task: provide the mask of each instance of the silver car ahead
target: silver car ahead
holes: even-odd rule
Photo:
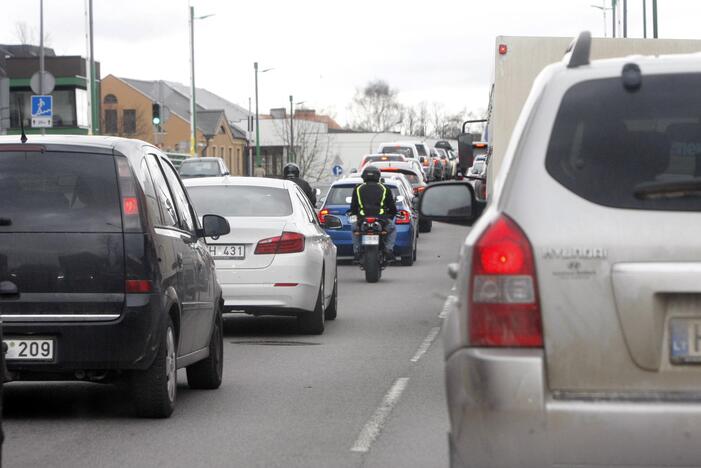
[[[305,195],[294,182],[280,179],[226,176],[215,178],[187,179],[184,183],[198,212],[219,214],[229,221],[231,228],[230,234],[216,238],[207,238],[206,243],[215,260],[217,277],[221,285],[224,302],[224,312],[241,312],[257,315],[281,315],[296,316],[303,333],[318,334],[324,332],[324,321],[336,319],[337,300],[336,247],[318,222],[314,209]]]
[[[515,129],[489,204],[465,240],[459,264],[449,268],[456,281],[456,293],[448,299],[444,337],[447,395],[450,419],[450,455],[452,467],[701,467],[701,133],[701,56],[633,57],[591,62],[580,47],[587,38],[581,36],[566,62],[547,67],[537,79]],[[425,190],[420,212],[435,219],[471,223],[480,210],[469,183],[436,185]]]

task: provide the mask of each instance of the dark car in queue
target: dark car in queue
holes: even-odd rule
[[[202,239],[230,232],[226,219],[206,213],[201,226],[174,167],[159,149],[141,141],[111,137],[57,136],[32,136],[22,145],[17,137],[0,137],[0,298],[7,366],[11,380],[79,380],[97,382],[123,382],[131,391],[137,415],[148,417],[169,417],[175,406],[177,387],[177,369],[185,367],[191,388],[214,389],[221,385],[223,353],[220,287],[216,280],[214,263]]]

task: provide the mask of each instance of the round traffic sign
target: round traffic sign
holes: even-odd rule
[[[343,166],[339,165],[334,165],[332,168],[332,172],[334,176],[339,176],[343,174]]]
[[[32,76],[30,80],[30,86],[33,92],[38,95],[47,95],[52,93],[54,89],[55,85],[55,79],[53,75],[48,71],[44,71],[43,76],[43,81],[42,85],[43,89],[40,89],[40,72],[35,72]]]

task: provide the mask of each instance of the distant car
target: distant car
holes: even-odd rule
[[[336,247],[319,223],[314,208],[295,182],[281,179],[225,176],[216,178],[190,179],[185,182],[190,196],[198,210],[219,214],[229,221],[232,230],[229,234],[215,238],[206,238],[207,246],[215,261],[217,274],[223,292],[223,309],[225,313],[240,312],[256,315],[296,316],[303,333],[323,334],[325,320],[334,320],[337,314],[337,288]]]
[[[230,232],[227,220],[204,211],[201,225],[173,165],[159,149],[142,141],[111,137],[31,136],[30,142],[20,146],[18,137],[0,137],[0,212],[5,222],[0,223],[0,292],[4,339],[8,345],[7,366],[13,380],[73,380],[128,383],[138,415],[150,417],[168,417],[174,409],[177,391],[177,368],[186,368],[190,388],[215,389],[222,383],[223,360],[222,297],[211,257],[203,240],[207,236],[222,236]]]
[[[473,165],[468,171],[468,175],[477,176],[483,176],[486,172],[486,156],[477,156],[474,160]]]
[[[434,180],[435,164],[435,160],[430,157],[428,148],[424,143],[413,141],[397,141],[399,142],[381,143],[378,148],[377,153],[396,154],[402,154],[409,159],[413,159],[419,162],[425,175],[427,181]]]
[[[450,171],[446,152],[445,154],[445,150],[438,148],[431,148],[431,156],[436,158],[436,166],[441,169],[437,174],[436,180],[444,180],[449,178],[449,171]]]
[[[180,177],[183,179],[201,177],[218,177],[231,174],[230,173],[223,159],[218,157],[195,157],[197,158],[186,159],[182,162],[179,171]]]
[[[445,149],[436,147],[435,149],[441,159],[444,163],[446,170],[444,179],[451,179],[455,178],[457,171],[457,162],[455,158],[451,158],[450,151]]]
[[[427,186],[422,173],[417,169],[407,162],[376,162],[372,164],[379,167],[383,174],[402,174],[411,185],[411,189],[415,197],[414,199],[416,202]],[[432,229],[432,222],[430,218],[419,217],[419,233],[430,232]]]
[[[401,154],[393,154],[372,154],[364,156],[360,164],[360,172],[368,163],[378,161],[406,161],[407,159],[405,155]]]
[[[346,213],[350,208],[352,193],[355,187],[363,183],[362,179],[358,177],[353,177],[339,180],[332,185],[326,198],[324,204],[319,212],[319,220],[323,225],[326,221],[326,217],[330,215],[340,219],[343,227],[327,230],[338,250],[339,257],[353,258],[352,237],[352,227],[348,220]],[[394,221],[397,229],[397,238],[394,250],[396,256],[401,257],[401,264],[405,266],[411,266],[416,259],[417,254],[418,218],[418,213],[411,205],[409,196],[400,180],[390,179],[384,183],[392,192],[396,200],[398,214]]]

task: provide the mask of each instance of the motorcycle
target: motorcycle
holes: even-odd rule
[[[385,219],[374,217],[363,217],[360,222],[358,231],[353,234],[361,236],[360,249],[360,258],[359,262],[361,267],[365,272],[366,281],[369,283],[376,283],[381,277],[382,270],[386,267],[387,261],[385,257],[384,239],[387,234],[385,227],[386,223]],[[354,224],[358,221],[355,216],[350,216],[348,221]]]

